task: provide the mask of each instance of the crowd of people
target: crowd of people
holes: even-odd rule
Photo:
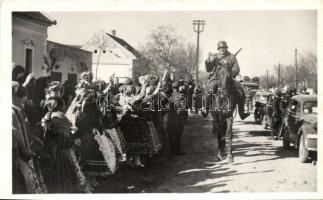
[[[192,111],[193,104],[192,99],[193,94],[201,92],[201,88],[194,85],[194,81],[183,82],[185,80],[172,81],[167,71],[160,77],[149,75],[142,76],[137,80],[128,79],[122,84],[116,83],[113,75],[108,82],[101,81],[93,82],[93,76],[91,72],[83,72],[80,76],[79,81],[75,87],[67,81],[64,84],[58,81],[51,81],[50,75],[36,78],[34,74],[27,75],[22,66],[15,66],[12,75],[12,95],[13,143],[12,147],[13,187],[13,193],[56,193],[93,192],[99,184],[95,177],[106,177],[117,172],[118,168],[124,164],[137,168],[145,167],[147,160],[160,156],[167,158],[183,154],[181,147],[181,137],[188,115],[187,109]],[[197,102],[194,107],[198,108]]]

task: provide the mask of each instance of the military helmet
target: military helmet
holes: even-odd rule
[[[217,49],[224,48],[228,48],[227,43],[225,41],[222,41],[218,42],[218,44]]]

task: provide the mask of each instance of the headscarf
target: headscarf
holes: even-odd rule
[[[17,82],[21,85],[24,83],[25,79],[25,70],[22,66],[18,65],[14,67],[12,71],[12,81],[16,81]]]

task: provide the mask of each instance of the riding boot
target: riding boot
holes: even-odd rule
[[[245,99],[245,94],[243,89],[240,83],[236,81],[234,81],[235,85],[236,92],[236,96],[235,98],[239,99],[237,100],[238,104],[238,109],[239,115],[241,119],[242,120],[243,120],[249,116],[250,114],[249,112],[245,113],[244,109]]]
[[[238,108],[239,115],[241,119],[242,120],[243,120],[249,116],[251,114],[249,113],[245,113],[244,108],[244,102],[240,100],[239,99]]]

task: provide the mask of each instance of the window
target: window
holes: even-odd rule
[[[291,100],[289,107],[290,111],[292,112],[296,112],[297,110],[298,104],[296,100]]]
[[[304,114],[315,113],[317,113],[317,102],[313,102],[315,101],[311,102],[305,102],[303,106],[303,110]]]
[[[25,51],[25,68],[26,74],[28,74],[32,72],[32,61],[33,53],[33,49],[29,48],[26,48]]]
[[[62,79],[62,73],[60,72],[51,72],[51,81],[60,81],[61,83]]]
[[[77,77],[76,73],[68,73],[68,80],[70,84],[74,87],[77,83]]]

